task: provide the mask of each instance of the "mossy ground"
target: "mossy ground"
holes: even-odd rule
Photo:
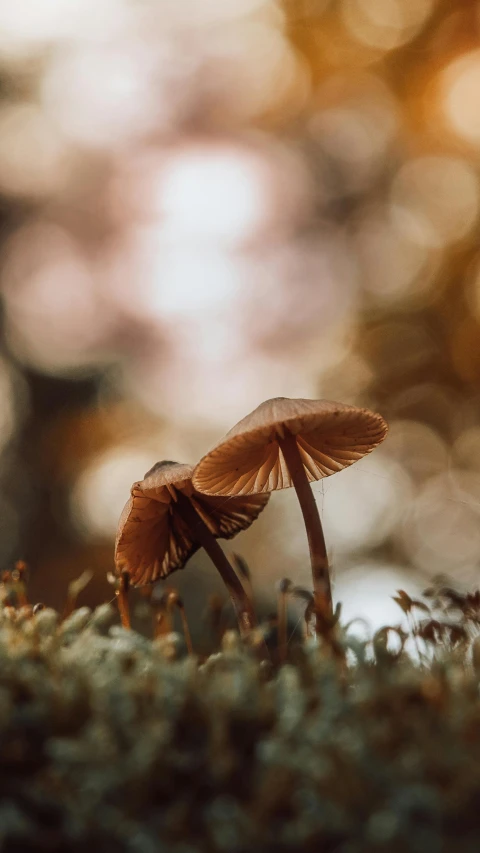
[[[480,848],[480,713],[476,599],[472,596],[455,605],[456,621],[444,607],[443,620],[428,614],[415,631],[422,659],[407,654],[403,632],[382,631],[364,642],[337,627],[335,655],[328,643],[310,640],[289,648],[289,661],[280,667],[230,632],[224,635],[220,651],[202,662],[187,653],[178,633],[152,640],[119,626],[116,609],[104,604],[94,611],[80,607],[62,622],[54,610],[4,607],[0,614],[0,850],[5,851],[135,851],[139,853],[242,853],[399,851],[477,853]],[[410,614],[414,606],[406,598],[402,605]]]

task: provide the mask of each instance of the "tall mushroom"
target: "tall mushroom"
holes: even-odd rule
[[[156,464],[145,476],[143,480],[133,484],[130,498],[124,508],[119,523],[115,549],[116,572],[127,571],[132,585],[144,585],[166,577],[174,571],[183,567],[190,556],[201,546],[207,551],[229,591],[242,633],[256,623],[252,604],[232,566],[216,541],[219,537],[229,539],[238,532],[249,527],[268,502],[269,494],[230,498],[209,496],[197,493],[192,484],[193,466],[165,461]]]
[[[197,465],[193,478],[194,487],[201,492],[212,495],[254,495],[294,486],[301,506],[307,532],[311,561],[314,589],[317,601],[317,626],[321,610],[324,615],[331,616],[333,611],[327,552],[319,513],[309,483],[330,475],[350,465],[371,451],[385,438],[388,427],[382,416],[365,409],[324,400],[292,399],[279,397],[267,400],[239,422]]]

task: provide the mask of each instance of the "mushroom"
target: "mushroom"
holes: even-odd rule
[[[240,531],[249,527],[268,502],[269,494],[254,495],[246,497],[228,498],[199,494],[192,485],[193,466],[166,461],[155,464],[142,480],[133,484],[130,498],[124,508],[119,523],[115,549],[116,572],[128,571],[132,585],[141,586],[165,578],[174,571],[183,567],[190,556],[201,547],[206,550],[220,574],[230,594],[242,633],[256,624],[252,604],[232,566],[217,542],[218,537],[229,539]]]
[[[187,649],[189,654],[193,654],[193,647],[185,609],[183,602],[177,590],[173,589],[168,589],[161,597],[158,603],[151,600],[151,604],[154,610],[154,638],[173,632],[173,628],[171,615],[175,606],[179,610]]]
[[[198,463],[193,476],[193,484],[198,491],[212,495],[254,495],[294,486],[305,521],[310,552],[317,616],[317,631],[321,615],[331,617],[333,612],[327,552],[319,513],[309,483],[330,475],[350,465],[371,451],[385,438],[388,426],[381,416],[366,409],[325,400],[293,399],[278,397],[264,402],[232,428],[222,440]]]

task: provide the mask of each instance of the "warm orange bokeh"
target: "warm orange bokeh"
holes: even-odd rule
[[[438,570],[475,583],[480,550],[479,390],[480,384],[480,265],[477,245],[480,208],[480,3],[466,0],[454,8],[447,0],[174,0],[42,0],[20,0],[0,7],[0,180],[4,240],[0,284],[4,308],[4,345],[0,363],[0,511],[0,562],[6,568],[19,556],[31,563],[35,593],[56,604],[63,600],[67,581],[91,564],[101,585],[110,566],[115,525],[131,484],[160,458],[194,462],[234,423],[263,399],[278,395],[331,398],[376,408],[391,422],[391,437],[370,459],[313,486],[324,515],[340,595],[349,613],[379,606],[372,598],[376,578],[380,597],[391,577],[416,588]],[[275,494],[264,516],[234,544],[251,561],[257,588],[267,593],[282,574],[308,583],[306,543],[294,494]],[[195,573],[178,575],[184,589]]]

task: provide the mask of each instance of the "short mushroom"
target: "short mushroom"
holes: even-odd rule
[[[251,525],[268,502],[269,495],[265,494],[227,499],[199,494],[192,485],[193,466],[166,461],[155,464],[142,480],[133,484],[130,498],[124,508],[119,523],[115,549],[117,572],[128,571],[132,585],[139,586],[152,583],[183,567],[190,556],[201,547],[207,551],[229,591],[242,632],[249,629],[256,623],[252,604],[230,563],[216,540],[220,537],[228,539]]]
[[[386,436],[388,426],[381,416],[367,409],[324,400],[292,399],[279,397],[267,400],[239,422],[197,465],[193,478],[194,487],[201,492],[212,495],[254,495],[294,486],[299,500],[306,527],[310,552],[314,589],[317,599],[317,626],[320,613],[330,617],[333,611],[327,554],[320,517],[309,483],[330,475],[350,465],[374,449]]]

